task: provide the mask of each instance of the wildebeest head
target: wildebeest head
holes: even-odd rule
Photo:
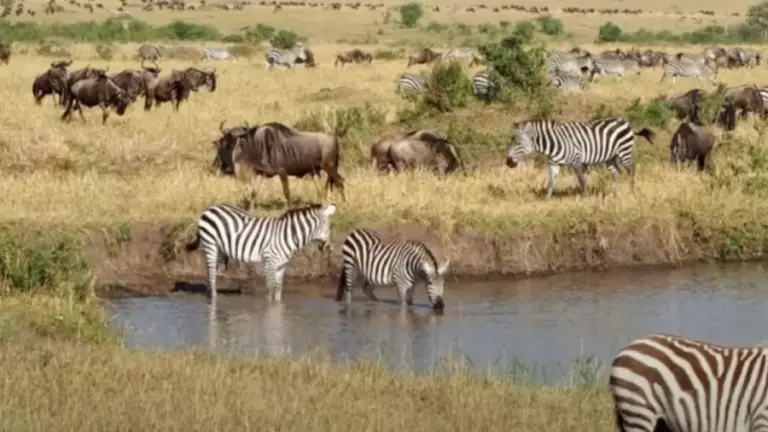
[[[217,79],[216,72],[215,68],[209,72],[205,72],[205,82],[211,92],[215,92],[217,85]]]
[[[216,152],[216,156],[211,167],[214,169],[218,168],[220,172],[226,175],[235,175],[234,152],[239,140],[258,127],[250,127],[246,122],[246,126],[238,126],[230,128],[223,128],[226,121],[222,121],[220,125],[221,137],[213,142]]]

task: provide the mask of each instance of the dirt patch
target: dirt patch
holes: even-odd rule
[[[656,226],[627,229],[603,229],[596,227],[563,233],[522,233],[494,235],[470,229],[460,229],[449,236],[441,236],[427,228],[416,226],[397,226],[377,229],[383,235],[424,241],[434,252],[439,260],[451,258],[451,275],[456,278],[505,277],[540,275],[579,270],[603,270],[611,268],[656,265],[677,265],[717,259],[717,255],[698,244],[695,236]],[[204,290],[206,274],[200,252],[187,254],[182,247],[191,233],[191,227],[177,224],[133,224],[129,234],[113,230],[85,230],[84,253],[95,272],[105,295],[160,294],[175,290]],[[316,248],[310,247],[298,253],[287,269],[286,283],[299,280],[328,283],[330,289],[335,286],[341,265],[341,245],[347,233],[335,233],[330,265]],[[260,266],[230,264],[230,269],[220,276],[220,290],[248,292],[264,290]]]

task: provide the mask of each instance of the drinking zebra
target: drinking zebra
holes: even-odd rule
[[[420,75],[408,73],[403,73],[396,81],[395,93],[420,93],[425,91],[427,87],[426,79]]]
[[[618,117],[606,117],[587,122],[563,122],[548,120],[536,120],[517,123],[514,143],[508,149],[506,164],[511,168],[515,168],[524,156],[535,152],[548,157],[549,175],[546,197],[551,197],[561,165],[569,165],[573,167],[584,195],[588,192],[585,170],[589,165],[607,164],[609,170],[614,174],[617,187],[620,179],[620,164],[629,174],[631,187],[634,188],[634,178],[635,174],[632,160],[634,144],[634,135],[640,135],[652,143],[654,133],[646,128],[634,133],[628,120]]]
[[[201,61],[209,59],[218,60],[224,60],[231,59],[236,62],[236,57],[232,54],[231,54],[227,48],[218,48],[208,47],[210,48],[205,48],[202,56]]]
[[[768,430],[768,401],[765,396],[768,386],[768,349],[758,347],[730,348],[670,335],[655,334],[643,337],[631,342],[620,351],[613,361],[610,374],[610,388],[613,399],[617,426],[620,431],[647,432],[662,431],[689,432],[707,431],[730,432],[755,432]]]
[[[138,47],[138,55],[139,59],[143,61],[148,60],[157,63],[157,61],[161,60],[162,58],[159,48],[153,45],[144,44]]]
[[[401,306],[412,305],[415,284],[421,283],[425,284],[429,300],[435,310],[444,310],[443,293],[445,275],[448,269],[450,260],[439,266],[431,251],[421,242],[400,240],[383,240],[373,231],[366,229],[356,229],[347,236],[342,246],[343,266],[339,282],[336,300],[340,302],[344,299],[347,304],[351,303],[352,288],[360,282],[363,282],[363,291],[370,300],[379,301],[373,293],[373,286],[395,286]]]
[[[717,70],[712,68],[704,63],[683,60],[681,61],[671,61],[666,63],[663,68],[664,69],[664,73],[660,82],[664,82],[670,76],[674,85],[676,77],[696,77],[701,81],[703,76],[706,76],[713,84],[716,82],[717,74]]]
[[[564,75],[555,74],[550,76],[548,85],[555,88],[559,88],[567,92],[582,92],[588,88],[580,75],[574,75],[570,74]]]
[[[293,68],[295,64],[306,60],[306,49],[302,46],[297,46],[291,49],[283,49],[271,48],[266,52],[265,57],[267,68],[270,71],[274,65],[283,66],[289,68]]]
[[[222,258],[226,269],[229,259],[243,263],[263,263],[268,294],[267,298],[276,301],[280,301],[284,273],[289,260],[301,249],[310,242],[319,242],[322,249],[329,249],[330,225],[330,217],[336,210],[336,206],[332,204],[325,206],[315,204],[287,211],[277,218],[255,216],[237,207],[225,204],[208,207],[200,216],[195,237],[186,247],[187,252],[197,250],[202,242],[208,277],[208,295],[215,298],[217,292],[216,281],[218,259]]]

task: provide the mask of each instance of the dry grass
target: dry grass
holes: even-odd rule
[[[0,429],[19,431],[75,430],[79,431],[122,430],[160,431],[239,430],[328,431],[370,430],[385,431],[471,430],[558,431],[588,430],[597,432],[613,430],[610,400],[604,388],[587,390],[545,389],[510,385],[501,379],[472,377],[460,374],[445,377],[399,378],[374,364],[331,365],[323,361],[309,360],[296,362],[265,360],[258,362],[227,360],[208,355],[189,353],[133,353],[118,347],[97,347],[69,342],[49,342],[32,339],[6,343],[0,353]]]

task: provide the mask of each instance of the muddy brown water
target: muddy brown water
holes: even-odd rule
[[[514,281],[448,282],[445,295],[446,305],[444,315],[436,316],[428,306],[425,293],[416,289],[415,306],[404,310],[394,304],[394,289],[376,289],[382,303],[369,303],[361,292],[356,291],[351,308],[345,309],[333,300],[334,286],[292,285],[285,288],[282,305],[268,305],[261,295],[220,295],[213,310],[204,295],[177,293],[162,297],[112,299],[108,307],[113,325],[123,330],[127,346],[142,349],[196,347],[222,354],[249,357],[274,356],[302,357],[319,350],[335,360],[376,359],[392,368],[418,373],[445,370],[446,359],[463,360],[466,367],[549,382],[572,378],[575,362],[593,361],[575,372],[589,374],[610,363],[617,350],[631,339],[652,332],[675,333],[729,345],[752,345],[768,340],[768,276],[764,264],[700,266],[673,270],[660,269],[568,274]]]

